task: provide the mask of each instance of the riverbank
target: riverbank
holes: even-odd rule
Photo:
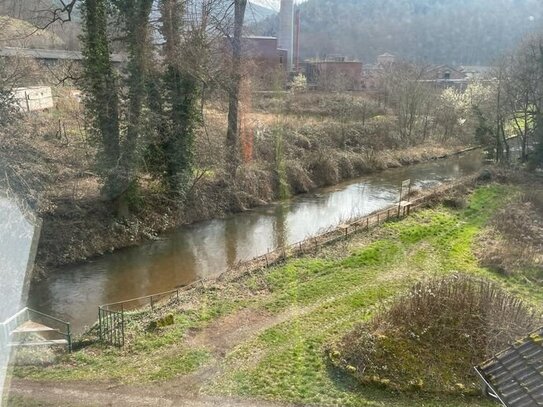
[[[99,161],[100,144],[89,135],[83,121],[84,114],[80,102],[69,88],[54,88],[56,106],[54,110],[26,115],[18,127],[1,134],[2,156],[0,170],[4,169],[8,175],[8,187],[26,199],[44,221],[37,257],[38,275],[54,272],[58,267],[82,262],[119,249],[140,244],[181,226],[232,214],[383,170],[427,161],[446,156],[474,143],[470,128],[463,128],[453,137],[445,137],[440,126],[429,127],[418,137],[407,138],[400,135],[398,119],[391,108],[383,106],[368,93],[293,93],[278,95],[253,95],[253,110],[244,114],[243,121],[245,142],[240,148],[243,159],[234,178],[226,171],[225,136],[227,124],[227,112],[220,100],[210,101],[203,106],[201,122],[196,130],[194,143],[192,176],[184,189],[186,193],[183,199],[172,195],[163,179],[152,170],[152,154],[144,144],[127,206],[120,217],[114,203],[102,200]]]
[[[500,241],[493,227],[504,222],[503,214],[515,214],[520,202],[528,202],[526,196],[543,191],[542,180],[533,180],[525,187],[517,176],[507,181],[500,175],[501,184],[459,186],[456,191],[434,196],[433,202],[446,204],[421,210],[408,219],[390,222],[370,232],[360,232],[327,247],[317,254],[310,254],[270,268],[225,278],[198,288],[177,307],[130,315],[125,349],[119,350],[95,345],[78,351],[49,366],[17,368],[14,396],[54,401],[54,394],[72,394],[83,405],[92,404],[89,397],[104,404],[109,400],[163,400],[166,405],[203,405],[210,400],[233,400],[250,405],[261,401],[308,405],[377,406],[490,406],[491,402],[480,397],[475,377],[462,377],[463,386],[450,385],[455,391],[427,392],[423,389],[399,393],[387,388],[386,382],[379,384],[360,384],[347,373],[336,369],[329,363],[326,348],[417,282],[433,277],[462,273],[491,281],[538,309],[541,302],[540,282],[532,272],[539,259],[506,272],[482,264],[488,259],[480,257],[481,237],[490,234]],[[175,318],[172,325],[150,329],[152,322],[170,314]],[[536,199],[529,198],[535,212],[522,211],[532,218],[543,210]],[[433,369],[441,368],[439,358],[431,363]],[[511,227],[498,231],[504,236]]]
[[[52,270],[58,267],[90,260],[94,257],[120,249],[138,245],[145,241],[158,239],[163,234],[185,225],[217,218],[265,205],[285,197],[285,191],[289,191],[286,196],[307,193],[319,187],[334,185],[343,181],[389,169],[446,158],[470,149],[459,146],[428,145],[423,147],[412,147],[400,150],[388,150],[372,153],[371,159],[364,153],[359,154],[352,152],[332,159],[338,153],[333,151],[326,157],[317,158],[312,169],[294,165],[282,184],[278,179],[277,170],[257,163],[244,166],[240,171],[240,177],[233,182],[224,174],[215,174],[202,177],[193,187],[186,202],[182,204],[169,200],[167,196],[147,190],[137,209],[124,219],[114,217],[112,205],[101,200],[97,190],[97,180],[90,178],[80,181],[92,185],[95,192],[75,201],[69,198],[55,200],[51,211],[42,212],[43,224],[37,259],[38,270]]]

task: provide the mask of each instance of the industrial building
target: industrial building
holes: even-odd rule
[[[307,80],[310,87],[318,90],[335,91],[350,90],[348,91],[362,90],[362,82],[363,66],[362,62],[354,60],[349,60],[345,57],[329,57],[323,60],[309,60],[304,63]]]

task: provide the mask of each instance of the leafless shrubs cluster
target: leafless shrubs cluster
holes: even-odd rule
[[[532,282],[543,283],[543,191],[531,191],[525,193],[495,214],[487,230],[482,233],[477,243],[477,254],[482,265],[506,275],[521,275]]]
[[[370,322],[359,326],[340,340],[329,352],[332,362],[351,373],[363,382],[377,383],[399,389],[412,389],[432,391],[464,391],[476,388],[472,366],[507,346],[511,342],[536,328],[539,320],[534,311],[520,300],[488,280],[481,280],[463,275],[453,275],[418,283],[404,295],[397,298],[388,306],[378,311]]]
[[[417,283],[406,295],[398,298],[389,309],[378,312],[372,323],[374,330],[398,330],[421,341],[424,340],[436,342],[445,341],[455,341],[465,337],[471,348],[482,357],[490,355],[500,350],[513,340],[535,328],[536,314],[518,298],[509,294],[492,282],[463,275],[454,276]]]

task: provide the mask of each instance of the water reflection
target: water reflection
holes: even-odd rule
[[[182,228],[169,234],[159,241],[147,243],[139,247],[126,249],[85,264],[69,267],[32,286],[31,304],[44,311],[74,321],[76,329],[95,321],[99,304],[127,299],[162,291],[191,282],[200,277],[210,277],[219,274],[236,263],[253,258],[277,247],[297,242],[322,230],[354,216],[362,216],[397,202],[401,180],[412,178],[415,187],[426,188],[474,172],[482,166],[482,153],[477,151],[449,159],[386,171],[279,203],[222,219],[205,222]]]

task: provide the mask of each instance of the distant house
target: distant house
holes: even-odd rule
[[[439,65],[428,68],[424,74],[424,78],[427,80],[445,81],[456,80],[466,80],[467,76],[464,72],[448,65]]]
[[[461,72],[465,74],[468,80],[482,80],[487,79],[490,74],[492,70],[492,67],[486,66],[462,66],[458,68]]]
[[[396,62],[396,58],[397,57],[392,54],[388,53],[380,54],[377,58],[377,66],[384,67],[390,66]]]

